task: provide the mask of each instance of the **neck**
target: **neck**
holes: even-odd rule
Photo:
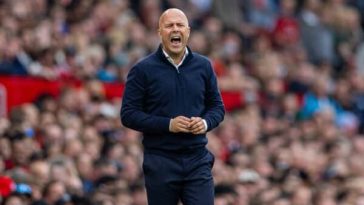
[[[174,60],[172,61],[176,64],[179,64],[181,61],[183,57],[184,53],[184,51],[182,54],[176,55],[170,55],[169,53],[169,56]]]
[[[173,60],[174,64],[179,64],[182,60],[186,52],[186,46],[183,51],[184,52],[179,53],[175,53],[167,52],[167,50],[163,47],[162,46],[163,52],[164,52]]]

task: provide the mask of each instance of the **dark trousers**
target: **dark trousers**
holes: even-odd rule
[[[185,205],[214,205],[214,185],[211,171],[214,161],[214,157],[205,147],[188,153],[170,153],[150,151],[145,151],[144,156],[143,169],[145,177],[145,183],[147,192],[148,202],[149,205],[177,205],[179,199]]]

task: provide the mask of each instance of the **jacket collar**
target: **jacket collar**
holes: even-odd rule
[[[166,57],[163,52],[162,45],[163,44],[160,44],[156,52],[156,54],[163,62],[171,64]],[[193,56],[194,55],[189,47],[187,46],[188,53],[184,60],[183,65],[186,61],[187,63]]]

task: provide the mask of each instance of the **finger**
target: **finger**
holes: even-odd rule
[[[201,134],[205,133],[205,129],[203,125],[199,130],[196,131],[196,134]]]
[[[188,129],[189,131],[189,127],[188,124],[187,124],[183,122],[177,122],[176,126],[178,127],[176,128],[183,129]]]
[[[192,130],[193,133],[201,133],[199,132],[204,131],[204,125],[203,124],[198,126],[197,126],[194,128]]]
[[[193,117],[192,116],[191,121],[189,124],[190,128],[194,127],[195,126],[200,122],[202,121],[202,119],[198,117]]]
[[[180,122],[186,124],[186,126],[189,126],[189,123],[192,121],[190,119],[182,116],[181,116],[177,118],[176,118],[178,122]]]
[[[172,120],[171,131],[174,132],[179,132],[183,131],[186,132],[186,131],[190,132],[189,129],[188,124],[189,126],[189,118],[187,118],[183,116],[179,116],[177,117]]]
[[[177,126],[180,126],[186,128],[190,128],[189,125],[189,123],[184,121],[178,121],[177,124]]]
[[[193,130],[202,126],[204,126],[203,122],[201,121],[197,122],[196,123],[192,125],[190,123],[190,129]]]
[[[198,135],[196,134],[201,134],[205,133],[203,129],[198,129],[200,130],[192,131],[193,134]]]
[[[189,132],[191,131],[189,129],[185,128],[178,128],[178,132],[190,133]]]

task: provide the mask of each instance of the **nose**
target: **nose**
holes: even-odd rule
[[[172,28],[173,31],[179,31],[179,29],[178,25],[174,24]]]

